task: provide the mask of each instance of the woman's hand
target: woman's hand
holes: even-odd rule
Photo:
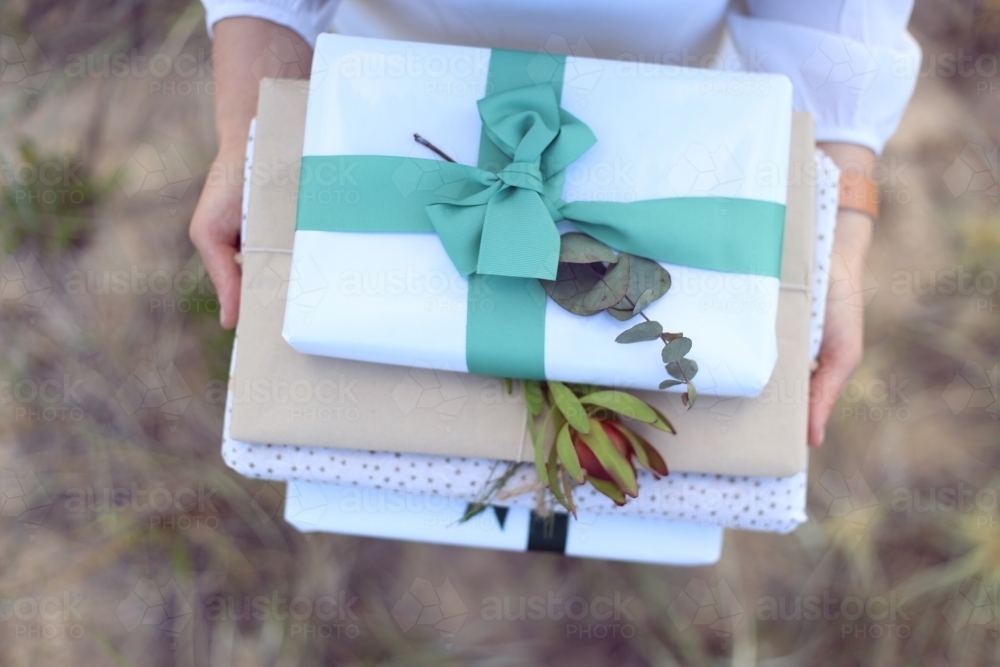
[[[823,341],[819,354],[819,364],[811,379],[808,439],[811,446],[818,447],[823,443],[827,423],[845,385],[861,361],[863,350],[864,297],[865,259],[872,236],[873,222],[866,214],[843,209],[838,212],[830,271],[830,287],[826,307]],[[837,164],[842,170],[860,172],[870,177],[875,163],[874,153],[869,149],[853,144],[827,143],[819,145]]]
[[[235,327],[238,317],[241,282],[241,270],[235,259],[240,243],[244,155],[225,155],[220,151],[210,169],[189,228],[189,236],[200,253],[216,291],[219,302],[221,326],[228,329]]]
[[[296,32],[262,19],[235,16],[215,23],[213,50],[214,76],[217,88],[215,99],[216,123],[219,151],[210,171],[190,225],[189,236],[200,253],[217,292],[220,305],[220,322],[224,328],[233,328],[238,320],[241,273],[235,258],[239,245],[245,147],[250,123],[256,112],[260,79],[266,77],[307,77],[311,67],[312,49]]]

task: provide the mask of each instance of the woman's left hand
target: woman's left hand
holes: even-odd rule
[[[830,286],[826,306],[823,340],[818,359],[819,364],[811,379],[808,436],[809,445],[819,447],[823,442],[828,421],[843,389],[861,361],[863,352],[864,296],[865,260],[872,236],[873,222],[866,214],[842,209],[838,212],[830,271]],[[819,145],[837,164],[842,170],[858,172],[871,177],[876,157],[871,150],[858,145],[839,143],[826,143]]]

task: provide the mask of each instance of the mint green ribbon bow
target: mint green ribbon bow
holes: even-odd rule
[[[490,95],[478,101],[484,134],[511,162],[495,172],[468,166],[470,184],[481,185],[483,189],[460,200],[427,205],[425,211],[446,250],[461,275],[477,274],[554,280],[556,276],[561,238],[554,224],[564,218],[559,209],[564,170],[596,142],[596,137],[584,123],[560,107],[555,91],[550,85],[522,87]]]

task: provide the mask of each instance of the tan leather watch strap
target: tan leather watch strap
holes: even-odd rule
[[[871,177],[858,170],[844,170],[841,174],[839,186],[839,209],[844,210],[850,210],[859,212],[869,216],[875,223],[879,219],[881,195],[878,186]]]

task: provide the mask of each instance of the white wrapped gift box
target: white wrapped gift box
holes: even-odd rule
[[[560,105],[591,128],[598,142],[566,170],[564,201],[629,201],[698,196],[729,197],[784,204],[786,199],[792,95],[790,83],[781,76],[627,64],[568,56]],[[283,332],[285,339],[299,352],[365,361],[466,372],[468,280],[460,275],[436,234],[311,231],[300,229],[295,234],[291,279]],[[461,164],[476,165],[482,126],[476,103],[486,92],[490,49],[321,35],[315,53],[303,151],[304,156],[393,156],[432,159],[436,156],[412,139],[419,132]],[[689,356],[716,381],[701,392],[725,396],[756,396],[769,380],[777,355],[775,328],[779,278],[718,272],[664,263],[672,278],[672,289],[645,310],[669,331],[681,331],[695,343]],[[637,321],[621,322],[606,313],[590,317],[576,316],[548,299],[544,316],[544,374],[549,379],[653,390],[666,377],[656,344],[619,345],[615,337]],[[347,202],[358,194],[348,164],[334,175],[331,193]]]

